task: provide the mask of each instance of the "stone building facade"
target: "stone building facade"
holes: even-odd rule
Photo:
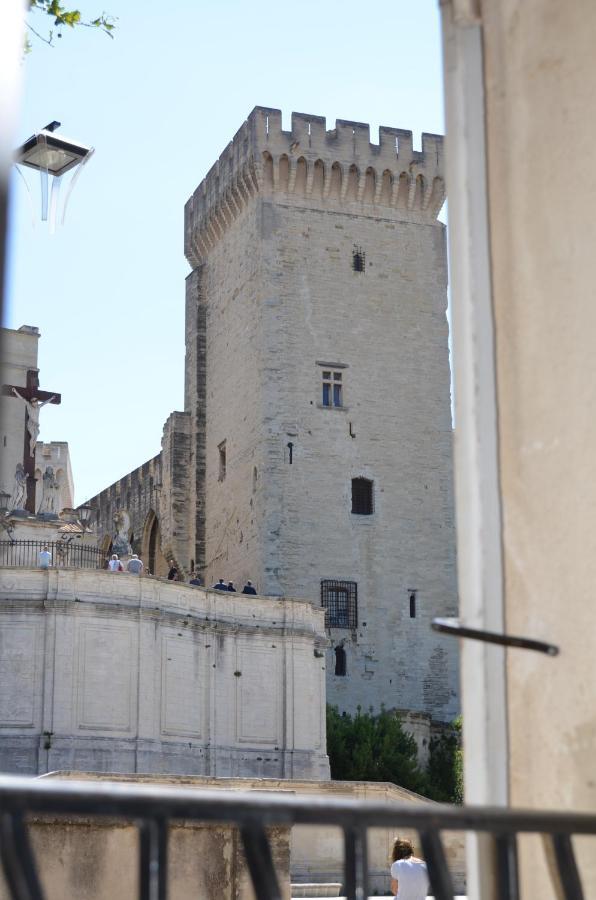
[[[50,505],[57,516],[64,508],[72,508],[74,500],[74,490],[68,443],[61,441],[45,442],[38,440],[35,447],[35,513],[43,513]],[[17,493],[17,468],[23,464],[25,424],[24,403],[7,392],[0,390],[0,490],[10,496],[9,507],[13,506]],[[0,341],[2,362],[0,368],[0,385],[13,385],[25,389],[27,382],[27,373],[33,371],[38,373],[38,345],[41,336],[38,327],[24,325],[17,329],[1,328]],[[52,499],[48,504],[47,484],[51,483]],[[46,407],[42,414],[44,423],[46,414],[50,416],[51,407]]]
[[[325,731],[324,649],[327,643],[323,613],[305,600],[235,596],[156,579],[89,569],[63,568],[40,569],[2,566],[0,572],[0,771],[34,775],[65,768],[93,772],[325,779],[329,776]]]
[[[423,134],[421,151],[414,150],[411,132],[381,127],[379,145],[371,143],[368,124],[339,121],[330,131],[321,117],[293,114],[290,132],[283,131],[280,111],[256,107],[185,206],[185,252],[192,269],[186,284],[185,409],[166,422],[161,455],[95,498],[99,528],[108,543],[115,502],[128,507],[137,548],[148,555],[150,528],[160,528],[161,557],[173,556],[184,571],[197,567],[209,585],[221,577],[241,583],[249,577],[263,595],[306,597],[325,607],[331,644],[327,656],[327,698],[344,710],[384,706],[413,710],[446,722],[459,710],[456,643],[430,631],[433,616],[455,614],[457,608],[452,479],[452,438],[449,381],[445,228],[436,218],[444,200],[442,137]],[[154,494],[147,490],[146,477],[154,478]]]

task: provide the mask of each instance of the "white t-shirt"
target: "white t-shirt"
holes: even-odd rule
[[[47,568],[51,565],[51,561],[52,557],[50,552],[47,550],[43,550],[39,552],[38,558],[39,562],[39,567],[43,568]]]
[[[397,900],[424,900],[427,895],[429,883],[426,864],[420,860],[410,859],[403,859],[394,862],[391,867],[391,878],[397,880],[398,883]]]
[[[108,564],[109,570],[113,572],[116,571],[120,571],[121,569],[121,563],[119,560],[115,560],[111,559]]]

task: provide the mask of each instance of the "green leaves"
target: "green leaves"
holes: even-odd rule
[[[74,29],[79,26],[99,29],[112,39],[116,18],[104,13],[88,21],[83,20],[81,13],[78,9],[66,9],[59,0],[29,0],[29,14],[38,13],[48,16],[53,20],[52,24],[58,28],[57,37],[62,38],[61,28],[65,26]],[[49,45],[53,45],[54,31],[49,28],[46,34],[42,34],[27,21],[27,28],[33,35]],[[31,43],[27,38],[26,45],[26,52],[31,51]]]
[[[426,771],[418,766],[416,741],[404,730],[399,713],[382,709],[378,716],[371,711],[363,714],[359,707],[355,716],[339,712],[337,707],[327,706],[327,748],[333,780],[354,781],[387,781],[442,802],[463,803],[461,732],[461,718],[452,723],[452,728],[439,737],[431,740],[429,764]]]

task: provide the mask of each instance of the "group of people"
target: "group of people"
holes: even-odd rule
[[[108,570],[112,572],[122,572],[126,571],[132,574],[141,575],[144,570],[144,564],[137,554],[133,554],[126,564],[126,569],[117,554],[112,554],[107,566]]]
[[[224,579],[220,579],[212,588],[214,590],[230,592],[236,592],[236,589],[232,580],[226,584]],[[254,595],[258,594],[251,581],[248,579],[241,592],[243,594]]]
[[[127,572],[133,574],[139,575],[143,574],[145,568],[143,562],[135,552],[127,562],[125,567],[117,554],[112,554],[107,564],[108,570],[112,572]],[[174,560],[170,559],[168,562],[169,568],[167,579],[171,581],[182,581],[184,580]],[[224,579],[219,579],[218,583],[212,586],[214,590],[230,592],[236,592],[236,589],[232,581],[225,582]],[[195,586],[203,586],[203,581],[197,571],[191,571],[188,584]],[[241,593],[251,595],[255,595],[258,593],[249,579],[244,586]]]

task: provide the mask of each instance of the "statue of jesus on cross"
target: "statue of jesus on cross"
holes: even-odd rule
[[[13,385],[12,390],[13,394],[25,403],[27,410],[26,426],[30,437],[29,444],[30,456],[35,457],[35,449],[40,429],[39,420],[40,411],[43,406],[56,400],[56,395],[52,394],[47,399],[40,401],[36,396],[29,399],[21,394]]]
[[[40,390],[38,370],[32,369],[27,372],[26,387],[6,384],[2,386],[2,394],[20,400],[25,406],[23,457],[22,467],[26,476],[26,483],[27,487],[25,509],[34,516],[35,512],[35,450],[40,430],[39,418],[41,409],[48,403],[61,404],[61,395]]]

